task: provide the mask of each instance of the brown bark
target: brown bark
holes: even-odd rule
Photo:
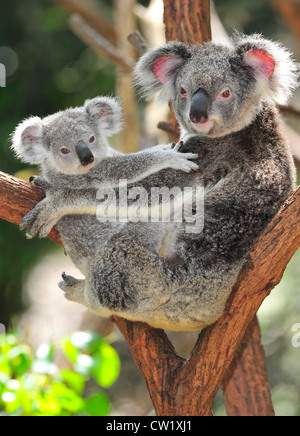
[[[172,40],[177,40],[189,43],[201,43],[211,40],[210,11],[210,1],[208,0],[197,1],[193,0],[167,0],[169,1],[164,1],[165,9],[164,21],[166,26],[166,35],[167,41]]]
[[[15,178],[0,171],[0,219],[5,220],[17,225],[20,225],[23,217],[39,202],[45,197],[44,191],[27,182]],[[54,241],[61,245],[61,241],[57,229],[54,229],[49,236]]]
[[[225,376],[223,381],[224,401],[228,416],[275,416],[274,410],[270,393],[267,370],[265,361],[264,350],[261,344],[261,336],[260,329],[257,317],[255,317],[249,326],[230,367]]]

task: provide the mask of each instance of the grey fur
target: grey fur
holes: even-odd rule
[[[149,191],[152,186],[169,187],[205,186],[205,229],[200,234],[186,234],[184,224],[129,224],[114,228],[110,238],[100,240],[101,226],[91,215],[89,228],[83,227],[81,217],[71,231],[73,221],[67,217],[63,219],[78,247],[78,253],[93,253],[86,276],[86,282],[75,282],[70,277],[61,285],[70,300],[81,302],[94,311],[105,316],[116,314],[132,320],[144,321],[156,327],[178,330],[198,329],[215,322],[222,313],[231,290],[252,246],[268,223],[295,187],[295,170],[291,153],[284,137],[275,104],[286,102],[296,84],[296,67],[289,53],[277,43],[266,40],[259,35],[247,37],[239,35],[230,48],[208,43],[203,46],[189,46],[175,41],[145,54],[136,66],[136,76],[145,94],[150,97],[159,90],[164,99],[171,99],[186,142],[180,151],[199,154],[203,159],[201,166],[205,175],[198,173],[194,176],[169,169],[149,176],[138,183]],[[74,187],[68,178],[69,191],[63,190],[60,194],[64,204],[56,207],[50,196],[46,221],[51,219],[51,206],[76,213],[94,213],[98,204],[92,191],[71,191]],[[189,117],[193,95],[201,88],[209,95],[208,122],[194,124]],[[230,90],[229,97],[222,97],[223,89]],[[186,91],[183,98],[181,88]]]

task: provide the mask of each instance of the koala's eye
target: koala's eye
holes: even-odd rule
[[[226,100],[230,98],[231,97],[231,93],[230,89],[226,89],[224,90],[218,95],[217,99],[223,101],[221,100]]]
[[[95,140],[95,136],[91,136],[89,140],[89,143],[93,143]]]
[[[180,92],[180,93],[183,98],[187,98],[188,94],[186,90],[184,89],[186,88],[181,87]]]
[[[62,154],[66,155],[70,153],[70,150],[66,148],[62,148],[61,151]]]

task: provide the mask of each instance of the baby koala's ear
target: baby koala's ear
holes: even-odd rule
[[[88,114],[92,121],[96,123],[100,132],[101,133],[108,137],[120,131],[122,127],[122,110],[121,105],[118,99],[114,98],[104,97],[97,97],[93,99],[86,101],[84,106]]]
[[[15,153],[18,158],[25,162],[32,164],[41,164],[43,161],[45,156],[46,150],[43,139],[43,125],[42,120],[38,117],[32,117],[19,124],[12,136],[12,149]]]

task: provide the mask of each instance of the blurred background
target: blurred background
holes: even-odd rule
[[[86,99],[101,95],[121,95],[126,116],[125,131],[112,141],[113,145],[128,153],[169,139],[167,133],[157,129],[158,122],[167,120],[169,108],[157,108],[152,104],[146,105],[139,100],[134,90],[130,71],[137,57],[125,38],[138,27],[150,47],[164,43],[163,9],[162,0],[83,0],[1,0],[0,5],[0,63],[5,65],[7,74],[6,87],[0,89],[0,170],[26,180],[38,171],[19,163],[11,153],[9,137],[18,122],[31,115],[45,116],[70,106],[82,105]],[[145,415],[151,413],[152,407],[145,384],[134,364],[126,344],[109,320],[103,320],[86,311],[83,307],[65,302],[57,286],[62,271],[78,275],[68,258],[64,256],[62,249],[49,240],[27,240],[15,225],[0,221],[0,322],[9,330],[21,331],[21,340],[29,343],[35,351],[44,342],[54,343],[78,330],[91,330],[109,338],[121,359],[120,377],[106,392],[111,404],[111,415]],[[295,324],[300,323],[300,252],[298,251],[290,263],[281,283],[264,303],[259,313],[275,410],[278,415],[300,416],[300,349],[294,337]],[[281,41],[294,52],[296,60],[300,61],[300,2],[285,0],[215,0],[213,11],[213,39],[225,42],[234,29],[247,33],[259,32],[270,38]],[[287,109],[281,110],[298,168],[300,163],[300,107],[298,90]],[[197,333],[171,333],[170,337],[180,355],[188,356],[197,338]],[[226,414],[220,393],[216,398],[214,410],[216,415]],[[94,29],[102,34],[102,38],[96,37]]]

